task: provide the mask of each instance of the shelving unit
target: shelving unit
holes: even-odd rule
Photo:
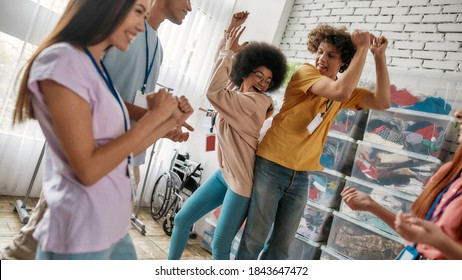
[[[352,187],[369,194],[379,203],[394,213],[400,210],[409,213],[411,205],[425,186],[429,179],[443,163],[451,159],[458,133],[458,124],[451,114],[462,105],[461,81],[440,77],[423,77],[397,72],[390,73],[392,100],[392,108],[379,111],[370,109],[361,137],[356,138],[356,151],[351,170],[346,171],[345,186]],[[321,247],[321,259],[329,260],[346,259],[395,259],[399,253],[404,240],[392,229],[382,221],[370,213],[361,211],[353,211],[342,201],[338,212],[333,212],[333,220],[327,243]],[[372,89],[376,86],[364,79],[361,85]],[[348,158],[350,153],[345,153],[344,157]]]

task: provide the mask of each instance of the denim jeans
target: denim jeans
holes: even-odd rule
[[[226,183],[223,177],[221,170],[218,170],[208,178],[185,203],[175,217],[174,223],[174,227],[171,240],[168,259],[173,260],[180,259],[189,238],[189,232],[192,225],[202,217],[222,204],[222,209],[218,220],[213,239],[212,250],[212,259],[219,260],[229,260],[232,243],[235,236],[245,220],[250,198],[241,196],[233,192]]]
[[[136,260],[137,258],[135,247],[129,234],[126,235],[126,236],[106,250],[96,252],[82,253],[78,253],[70,254],[56,253],[43,251],[40,245],[37,248],[36,259],[39,260]]]
[[[262,252],[260,259],[270,259],[274,260],[283,259],[288,259],[289,248],[299,225],[307,201],[308,181],[307,171],[295,171],[265,159],[257,156],[254,169],[254,180],[252,193],[246,225],[237,255],[237,259],[257,259],[264,246],[266,252]],[[273,224],[274,226],[266,246],[265,244]]]

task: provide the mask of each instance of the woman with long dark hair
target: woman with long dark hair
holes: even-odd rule
[[[110,46],[126,51],[137,34],[144,30],[144,20],[151,0],[71,0],[54,30],[40,46],[29,61],[22,78],[14,116],[15,122],[22,122],[28,119],[37,119],[47,140],[42,188],[48,207],[34,234],[34,238],[38,240],[37,259],[136,259],[136,253],[128,232],[130,224],[132,191],[130,185],[133,180],[131,164],[132,154],[138,154],[173,128],[181,124],[190,113],[191,109],[178,104],[177,99],[164,90],[148,98],[149,110],[136,126],[130,128],[127,110],[101,60],[104,53]]]

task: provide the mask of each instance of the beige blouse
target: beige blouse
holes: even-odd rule
[[[265,94],[252,92],[246,93],[227,89],[228,82],[228,78],[231,72],[233,51],[227,50],[221,50],[215,64],[213,74],[207,92],[207,98],[219,114],[215,123],[218,136],[218,162],[226,182],[233,191],[241,196],[250,197],[253,181],[253,171],[256,151],[261,128],[265,120],[273,114],[273,99]]]

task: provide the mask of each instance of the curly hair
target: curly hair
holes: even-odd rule
[[[232,70],[229,78],[235,85],[240,86],[244,77],[246,77],[257,67],[263,66],[272,71],[272,76],[273,86],[267,90],[269,92],[274,91],[279,88],[282,84],[284,82],[287,70],[287,61],[285,55],[276,47],[270,44],[263,42],[251,42],[243,47],[233,58]]]
[[[351,35],[346,31],[346,27],[341,27],[337,28],[326,24],[319,24],[313,29],[309,32],[307,45],[308,49],[311,53],[316,53],[318,49],[321,42],[326,42],[330,44],[335,46],[336,50],[340,53],[340,57],[344,65],[340,68],[339,72],[342,73],[347,69],[356,51],[354,46],[351,40]]]

